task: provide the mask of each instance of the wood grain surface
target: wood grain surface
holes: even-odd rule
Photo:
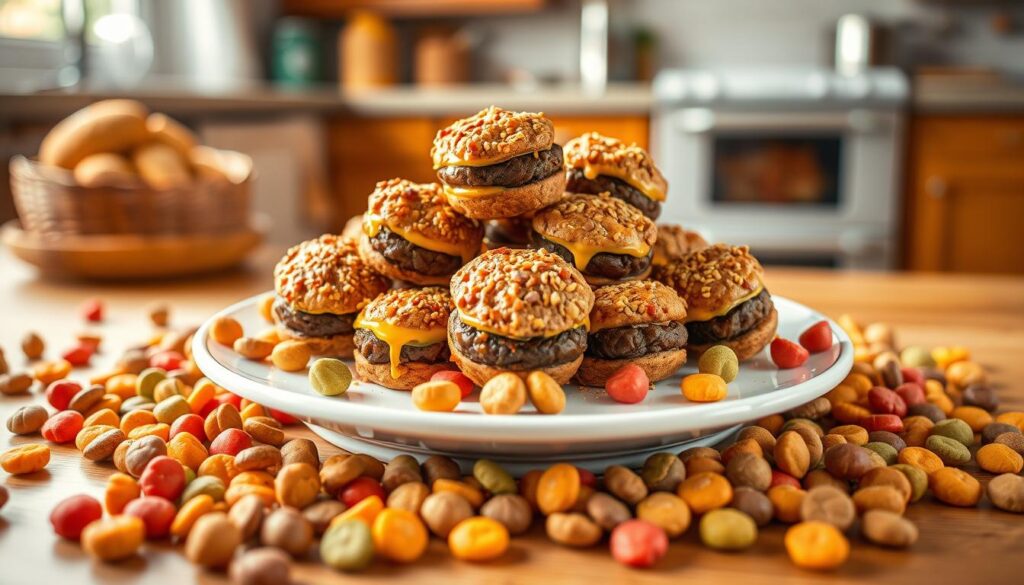
[[[651,571],[630,570],[611,561],[605,544],[588,550],[570,550],[548,542],[538,525],[526,537],[514,539],[509,553],[498,562],[476,565],[452,560],[442,542],[434,538],[425,557],[409,567],[376,561],[368,572],[354,576],[337,574],[317,562],[314,554],[294,566],[293,577],[300,583],[382,583],[396,579],[420,583],[743,583],[986,583],[1020,583],[1024,578],[1024,518],[995,510],[985,501],[979,509],[954,509],[927,499],[911,507],[906,515],[920,526],[921,540],[907,552],[879,549],[854,534],[850,561],[835,573],[819,574],[798,570],[789,563],[781,542],[786,527],[777,524],[763,530],[755,547],[741,554],[716,553],[700,545],[694,527],[672,544],[668,555]],[[1024,278],[935,275],[889,275],[768,269],[767,283],[771,291],[813,306],[834,317],[846,311],[865,321],[885,321],[897,327],[900,344],[964,344],[985,365],[999,388],[1004,409],[1024,409]],[[114,360],[120,348],[147,338],[151,332],[144,309],[156,300],[171,304],[173,325],[195,324],[229,303],[271,287],[269,271],[281,250],[262,249],[246,269],[199,280],[110,285],[39,281],[34,272],[0,249],[0,343],[13,370],[27,366],[18,346],[24,332],[35,329],[47,340],[49,357],[70,346],[76,333],[87,329],[102,332],[104,352],[93,361],[100,368]],[[72,447],[56,447],[47,470],[25,477],[0,476],[12,499],[0,512],[0,583],[146,583],[176,585],[189,582],[224,583],[225,576],[194,569],[170,543],[147,543],[139,557],[113,566],[92,562],[75,544],[60,540],[51,531],[47,518],[56,501],[78,492],[101,496],[105,478],[114,471],[112,465],[84,461]],[[101,325],[87,328],[78,315],[79,303],[93,297],[105,300],[108,318]],[[36,387],[27,397],[0,397],[0,418],[5,420],[19,405],[44,402]],[[41,438],[15,436],[0,427],[0,449]],[[337,451],[317,438],[323,458]],[[311,436],[303,427],[291,427],[290,435]],[[88,369],[74,375],[87,378]]]

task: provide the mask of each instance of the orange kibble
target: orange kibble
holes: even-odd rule
[[[797,524],[788,529],[784,538],[785,547],[792,562],[800,568],[819,570],[829,570],[834,569],[845,563],[849,555],[850,547],[849,543],[843,534],[833,525],[825,522],[817,521],[809,521]]]
[[[677,495],[684,500],[694,514],[702,514],[712,510],[726,506],[732,499],[733,493],[732,486],[726,478],[719,474],[711,472],[702,472],[687,478],[677,487]]]
[[[193,497],[183,504],[173,519],[170,529],[171,535],[179,539],[184,539],[187,535],[198,518],[213,511],[215,503],[211,496],[207,494],[200,494]]]
[[[987,411],[979,407],[973,406],[957,406],[950,414],[951,418],[956,418],[962,420],[968,424],[975,433],[979,433],[989,423],[994,422],[991,414]]]
[[[50,461],[50,449],[47,445],[28,443],[11,448],[0,455],[0,466],[8,473],[12,475],[19,475],[32,473],[42,470]]]
[[[912,466],[922,470],[929,476],[933,473],[945,467],[941,459],[934,453],[929,450],[922,447],[906,447],[898,453],[898,462]]]
[[[462,481],[443,478],[435,479],[432,489],[433,493],[448,491],[456,493],[464,497],[474,508],[478,508],[483,504],[484,496],[480,490]]]
[[[689,400],[695,402],[715,402],[724,399],[727,395],[727,385],[724,379],[717,375],[705,373],[689,374],[683,378],[681,382],[681,393]]]
[[[228,454],[220,453],[209,456],[204,462],[203,460],[196,472],[198,476],[211,476],[219,478],[225,485],[229,485],[232,479],[240,473],[234,464],[234,456]]]
[[[133,430],[146,425],[152,425],[157,423],[155,416],[152,411],[138,409],[140,410],[133,410],[127,413],[121,418],[120,427],[123,433],[130,438],[138,438],[130,436]]]
[[[72,364],[65,360],[58,360],[56,361],[49,361],[41,362],[35,365],[32,370],[33,377],[44,385],[47,385],[53,382],[67,377],[72,369]]]
[[[1008,473],[1019,474],[1024,466],[1024,457],[1006,445],[998,443],[993,443],[983,446],[976,452],[976,459],[979,466],[984,470],[996,474]]]
[[[225,492],[224,499],[228,506],[232,506],[243,497],[247,495],[256,495],[263,501],[265,506],[272,507],[276,502],[276,494],[274,488],[263,485],[247,483],[232,483]]]
[[[108,408],[104,408],[93,413],[84,420],[83,428],[98,425],[104,425],[112,427],[118,427],[120,423],[120,417],[112,410]]]
[[[392,508],[387,508],[380,511],[375,517],[371,527],[375,553],[379,554],[390,560],[403,563],[413,562],[425,552],[429,540],[426,527],[417,515],[404,509]]]
[[[956,362],[968,360],[971,358],[970,351],[966,348],[962,346],[954,346],[950,347],[937,347],[932,350],[932,357],[938,367],[944,370]]]
[[[841,385],[846,385],[852,388],[857,393],[858,397],[865,396],[874,385],[871,379],[866,375],[856,372],[851,372],[841,383]]]
[[[169,440],[169,425],[162,423],[155,423],[153,424],[146,424],[136,427],[128,433],[128,439],[135,440],[149,435],[158,436],[166,442]]]
[[[190,433],[186,432],[177,433],[167,444],[167,455],[171,457],[195,472],[208,456],[207,450],[201,441]]]
[[[781,414],[773,414],[759,419],[756,423],[757,425],[766,429],[773,435],[777,435],[786,421]]]
[[[923,447],[931,431],[934,426],[934,422],[923,416],[914,416],[904,419],[904,430],[901,436],[908,446],[917,447]]]
[[[768,498],[772,502],[774,511],[774,517],[781,522],[789,524],[799,522],[801,518],[801,507],[807,492],[805,490],[789,485],[784,484],[775,486],[769,489],[767,493]]]
[[[106,393],[118,395],[122,400],[127,399],[136,395],[136,389],[137,375],[130,373],[122,373],[113,376],[106,380],[105,385],[105,389]]]
[[[139,497],[141,493],[140,487],[136,479],[127,474],[118,472],[110,476],[107,481],[104,494],[104,506],[108,514],[113,515],[121,514],[126,504],[131,501]]]
[[[994,421],[1002,423],[1010,424],[1015,426],[1023,432],[1024,432],[1024,412],[1020,411],[1010,411],[999,414]]]
[[[117,394],[104,394],[98,402],[82,413],[85,416],[89,416],[101,410],[108,409],[117,412],[120,410],[122,400]]]
[[[186,400],[189,405],[192,412],[198,414],[215,398],[217,386],[207,379],[202,377],[196,384],[188,396]]]
[[[469,561],[488,561],[502,556],[509,547],[509,533],[506,527],[499,522],[488,517],[479,516],[462,520],[450,532],[448,538],[448,546],[453,556],[458,559]]]
[[[826,398],[834,408],[836,404],[843,403],[852,403],[857,401],[859,397],[855,388],[848,384],[839,384],[825,395]]]
[[[947,504],[962,507],[971,507],[977,505],[981,497],[982,487],[979,481],[963,470],[951,467],[942,467],[929,475],[929,486],[936,498]]]
[[[871,415],[871,412],[866,408],[850,402],[843,402],[833,405],[831,412],[832,417],[841,423],[850,424],[856,423]]]
[[[218,343],[227,347],[232,347],[236,340],[240,339],[244,335],[244,331],[240,323],[231,317],[223,316],[216,318],[210,326],[209,333],[211,338]]]
[[[575,466],[565,463],[559,463],[552,466],[545,471],[538,481],[536,495],[538,507],[543,514],[548,515],[558,512],[564,512],[573,507],[579,497],[581,485],[579,471]]]
[[[257,403],[250,403],[239,412],[243,422],[254,417],[265,417],[269,416],[265,408],[261,405]]]
[[[354,519],[362,522],[369,527],[372,527],[376,518],[384,509],[384,504],[380,497],[376,495],[372,495],[361,500],[355,505],[333,519],[330,524],[332,526],[345,521]]]

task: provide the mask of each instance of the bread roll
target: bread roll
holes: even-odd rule
[[[146,126],[147,108],[140,103],[132,100],[117,99],[97,102],[82,109],[61,121],[47,134],[40,147],[39,159],[42,163],[71,169],[90,154],[105,152],[124,152],[145,141],[149,135]]]
[[[180,156],[187,159],[191,150],[199,143],[195,134],[187,127],[175,120],[161,113],[153,113],[146,119],[146,126],[153,140],[171,146],[178,152]]]
[[[138,147],[133,151],[132,159],[143,181],[152,188],[160,190],[178,188],[189,184],[193,178],[186,162],[172,146],[158,142],[151,142]]]
[[[73,174],[76,181],[79,185],[90,188],[95,187],[124,185],[134,183],[138,178],[130,163],[124,156],[114,153],[96,153],[88,156],[80,161],[74,168]]]

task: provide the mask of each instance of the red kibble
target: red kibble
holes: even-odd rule
[[[174,502],[181,495],[186,483],[186,476],[181,463],[168,456],[158,456],[149,461],[139,479],[139,485],[143,494],[149,496],[158,496]]]
[[[183,432],[186,432],[192,435],[200,441],[205,442],[207,439],[204,428],[204,418],[195,414],[187,414],[176,419],[171,423],[169,431],[169,438],[172,439],[177,435]]]
[[[798,488],[802,487],[799,481],[793,476],[779,470],[773,469],[771,473],[771,480],[769,488],[781,485],[789,485]]]
[[[228,392],[223,392],[216,395],[214,399],[216,401],[216,405],[219,406],[220,404],[229,403],[235,406],[238,410],[242,410],[242,398],[235,394]]]
[[[648,521],[633,519],[621,523],[613,529],[610,539],[611,554],[615,560],[630,567],[645,568],[652,566],[667,553],[668,545],[668,539],[664,529]]]
[[[375,495],[381,498],[382,501],[387,499],[384,489],[379,482],[369,477],[364,476],[347,483],[338,496],[338,499],[343,502],[346,506],[351,507],[366,498]]]
[[[186,360],[184,356],[178,352],[169,350],[157,353],[150,357],[149,363],[150,367],[159,368],[167,372],[180,369]]]
[[[922,386],[916,383],[908,382],[898,386],[894,391],[904,402],[907,407],[926,403],[927,401],[925,393]]]
[[[593,488],[597,488],[597,478],[595,474],[589,470],[578,467],[576,467],[579,475],[581,485],[587,486]]]
[[[161,538],[167,536],[176,513],[176,507],[165,498],[157,496],[144,496],[130,501],[124,507],[123,514],[140,518],[145,526],[146,537],[152,539]]]
[[[101,322],[103,319],[103,305],[101,301],[97,299],[89,299],[81,307],[81,314],[84,319],[90,322]]]
[[[90,523],[101,518],[103,514],[103,508],[99,501],[89,495],[79,494],[65,499],[58,503],[50,515],[50,521],[56,534],[64,538],[72,540],[79,540],[82,531]]]
[[[63,379],[52,382],[47,388],[45,392],[46,398],[50,405],[59,411],[67,410],[69,404],[72,397],[83,388],[79,383],[67,379]]]
[[[45,422],[41,428],[41,433],[44,439],[57,444],[67,443],[75,440],[78,433],[82,430],[84,423],[84,418],[82,414],[76,411],[68,410],[64,410],[52,416]]]
[[[289,425],[298,424],[299,419],[283,411],[268,408],[267,410],[272,417],[283,425]]]
[[[75,367],[80,367],[88,365],[95,350],[94,346],[83,344],[81,344],[64,352],[61,357]]]
[[[925,383],[925,376],[920,368],[912,367],[902,367],[901,372],[904,382],[910,382],[918,384],[923,387]]]
[[[198,415],[204,419],[219,406],[220,406],[221,402],[217,401],[215,396],[215,399],[207,402],[203,405],[198,414]]]
[[[209,455],[220,454],[225,454],[233,456],[237,455],[239,452],[252,446],[252,439],[245,431],[235,428],[231,428],[223,431],[214,438],[210,445],[209,450]]]
[[[770,348],[770,353],[773,361],[779,369],[789,369],[798,367],[804,364],[809,356],[808,350],[801,346],[789,340],[779,337],[772,341]]]
[[[870,432],[879,431],[888,431],[894,433],[900,433],[905,429],[901,418],[894,414],[875,414],[859,420],[859,424]]]
[[[645,371],[635,364],[627,364],[614,373],[605,383],[605,389],[607,393],[614,401],[627,404],[632,404],[640,402],[645,399],[650,387],[650,381]]]
[[[827,321],[822,320],[816,323],[804,331],[799,337],[799,344],[812,353],[818,353],[828,350],[832,345],[832,331]]]
[[[444,381],[449,381],[455,383],[460,389],[463,400],[474,391],[475,386],[471,379],[460,371],[454,370],[443,370],[433,374],[430,379],[433,381],[439,380]]]
[[[870,409],[874,414],[892,414],[901,417],[905,416],[907,412],[907,406],[904,400],[895,392],[887,388],[879,386],[875,386],[869,390],[867,397]]]

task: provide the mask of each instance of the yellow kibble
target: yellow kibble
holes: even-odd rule
[[[831,524],[818,521],[807,521],[793,526],[786,532],[784,543],[788,554],[793,563],[802,568],[817,570],[829,570],[834,569],[845,563],[849,555],[850,546],[848,541],[838,529]]]
[[[420,410],[436,412],[451,412],[456,408],[461,400],[461,390],[454,382],[443,380],[436,380],[422,383],[413,388],[411,395],[413,404]]]
[[[214,320],[209,329],[210,335],[216,342],[227,347],[232,347],[235,342],[245,334],[240,323],[233,318],[224,316]]]
[[[541,370],[530,372],[526,381],[527,391],[531,402],[541,414],[556,414],[564,410],[566,401],[565,393],[560,385],[549,375]]]
[[[469,561],[488,561],[502,556],[509,547],[509,533],[506,527],[499,522],[487,517],[479,516],[466,519],[458,523],[448,535],[448,546],[453,556],[458,559]]]

